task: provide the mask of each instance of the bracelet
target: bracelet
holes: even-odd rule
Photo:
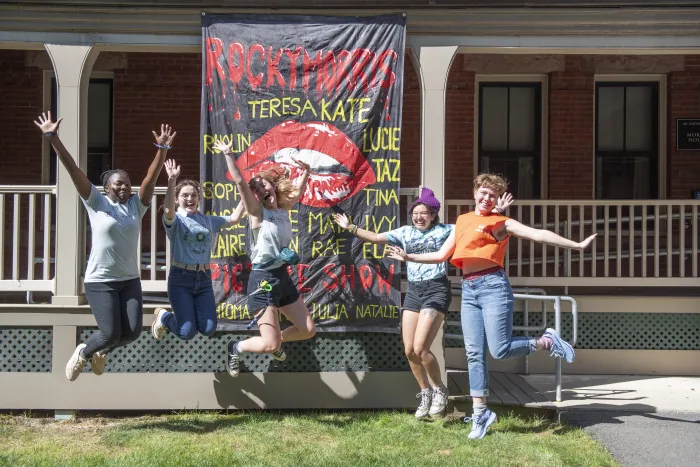
[[[358,226],[354,224],[351,224],[349,227],[349,231],[352,235],[356,235],[357,229],[358,231]]]
[[[503,214],[505,213],[505,209],[499,208],[500,207],[495,207],[496,212],[502,215]]]
[[[164,149],[169,150],[173,147],[165,144],[163,145],[157,144],[159,143],[154,143],[155,146],[161,149]]]
[[[56,132],[54,131],[47,131],[49,132],[45,132],[44,135],[47,138],[49,138],[56,135]]]

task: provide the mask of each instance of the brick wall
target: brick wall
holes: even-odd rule
[[[178,132],[170,155],[181,165],[184,177],[199,178],[199,161],[201,78],[201,54],[174,54],[128,53],[125,68],[114,70],[114,166],[128,171],[134,184],[140,183],[155,155],[153,131],[159,132],[162,123],[168,123]],[[161,172],[158,185],[165,185],[165,173]]]
[[[474,94],[475,76],[474,72],[464,70],[464,55],[458,55],[454,61],[448,76],[446,94],[445,180],[446,186],[445,195],[446,199],[468,199],[472,197],[471,182],[474,175],[473,171],[474,151]]]
[[[0,184],[41,184],[42,140],[41,134],[33,122],[42,113],[43,87],[43,74],[41,68],[25,66],[25,51],[0,50]]]
[[[684,199],[689,199],[692,191],[700,189],[700,151],[676,151],[676,118],[700,118],[700,55],[684,56],[685,71],[679,72],[672,72],[668,78],[668,93],[669,97],[668,106],[670,116],[668,128],[670,136],[668,143],[668,178],[669,188],[668,192],[669,198]]]
[[[420,185],[421,119],[421,92],[418,74],[410,56],[406,53],[404,64],[403,103],[401,141],[401,187],[416,187]]]

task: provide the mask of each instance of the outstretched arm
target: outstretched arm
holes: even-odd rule
[[[245,209],[245,205],[241,200],[236,208],[229,218],[228,224],[233,225],[235,225],[239,223],[242,218],[245,214],[246,210]]]
[[[393,246],[389,246],[387,249],[389,253],[388,257],[401,261],[407,261],[428,264],[437,264],[445,262],[453,253],[455,249],[455,233],[454,228],[450,235],[442,246],[438,252],[419,254],[408,254],[401,248]]]
[[[58,158],[69,174],[81,198],[87,200],[92,189],[92,185],[86,175],[77,165],[74,160],[61,141],[57,133],[59,127],[62,120],[60,117],[56,122],[52,122],[50,110],[48,113],[42,113],[34,123],[39,127],[51,144],[56,152]]]
[[[508,219],[504,225],[506,232],[514,236],[558,247],[581,250],[586,249],[598,234],[593,234],[581,242],[575,242],[560,236],[553,232],[542,229],[536,229],[524,225],[513,219]]]
[[[223,153],[226,159],[228,169],[232,179],[237,186],[242,197],[242,202],[245,208],[251,217],[260,218],[262,214],[262,206],[244,179],[233,157],[232,150],[232,142],[227,144],[219,140],[214,147]]]
[[[175,194],[175,188],[177,184],[177,180],[180,174],[180,166],[175,163],[174,159],[165,160],[165,167],[168,178],[168,184],[164,204],[164,215],[166,224],[170,224],[173,220],[175,215],[175,207],[176,203]]]
[[[385,244],[389,242],[385,234],[381,233],[375,233],[358,227],[350,222],[348,218],[345,214],[340,214],[336,213],[334,216],[334,221],[343,228],[350,231],[352,234],[365,241],[377,244]]]
[[[154,159],[148,169],[147,174],[140,185],[139,196],[142,204],[149,205],[152,198],[156,182],[164,163],[167,152],[170,148],[176,134],[169,125],[165,124],[161,126],[161,134],[157,135],[154,131],[152,132],[156,140],[156,144],[158,150]]]

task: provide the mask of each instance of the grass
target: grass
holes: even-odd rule
[[[277,465],[298,466],[457,466],[618,466],[612,457],[582,431],[542,418],[527,418],[510,414],[502,416],[483,440],[467,440],[468,427],[456,415],[433,423],[416,421],[411,413],[382,411],[378,412],[304,413],[253,412],[227,415],[203,412],[119,419],[98,417],[59,422],[50,419],[25,416],[0,416],[0,465],[23,466],[171,466],[175,465],[208,466],[273,466]]]

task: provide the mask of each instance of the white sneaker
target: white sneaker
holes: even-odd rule
[[[83,343],[77,346],[74,352],[68,362],[66,366],[66,376],[70,381],[74,381],[80,374],[83,370],[87,363],[87,359],[86,359],[79,354],[87,345]]]
[[[107,355],[99,352],[95,352],[92,357],[91,364],[92,371],[96,375],[103,375],[106,365],[106,359]]]
[[[278,351],[271,353],[271,356],[278,361],[283,361],[287,358],[286,354],[282,348],[280,346],[280,350],[279,348]]]
[[[426,389],[417,394],[416,397],[421,399],[421,401],[416,411],[415,417],[419,419],[425,418],[429,414],[429,410],[431,406],[432,390]]]
[[[156,308],[154,312],[155,317],[151,327],[152,336],[157,340],[161,340],[164,336],[167,329],[162,321],[164,314],[167,313],[167,310],[160,308]]]
[[[432,404],[430,408],[429,413],[431,417],[442,416],[446,409],[449,395],[448,390],[445,386],[441,388],[434,388],[432,395]]]

